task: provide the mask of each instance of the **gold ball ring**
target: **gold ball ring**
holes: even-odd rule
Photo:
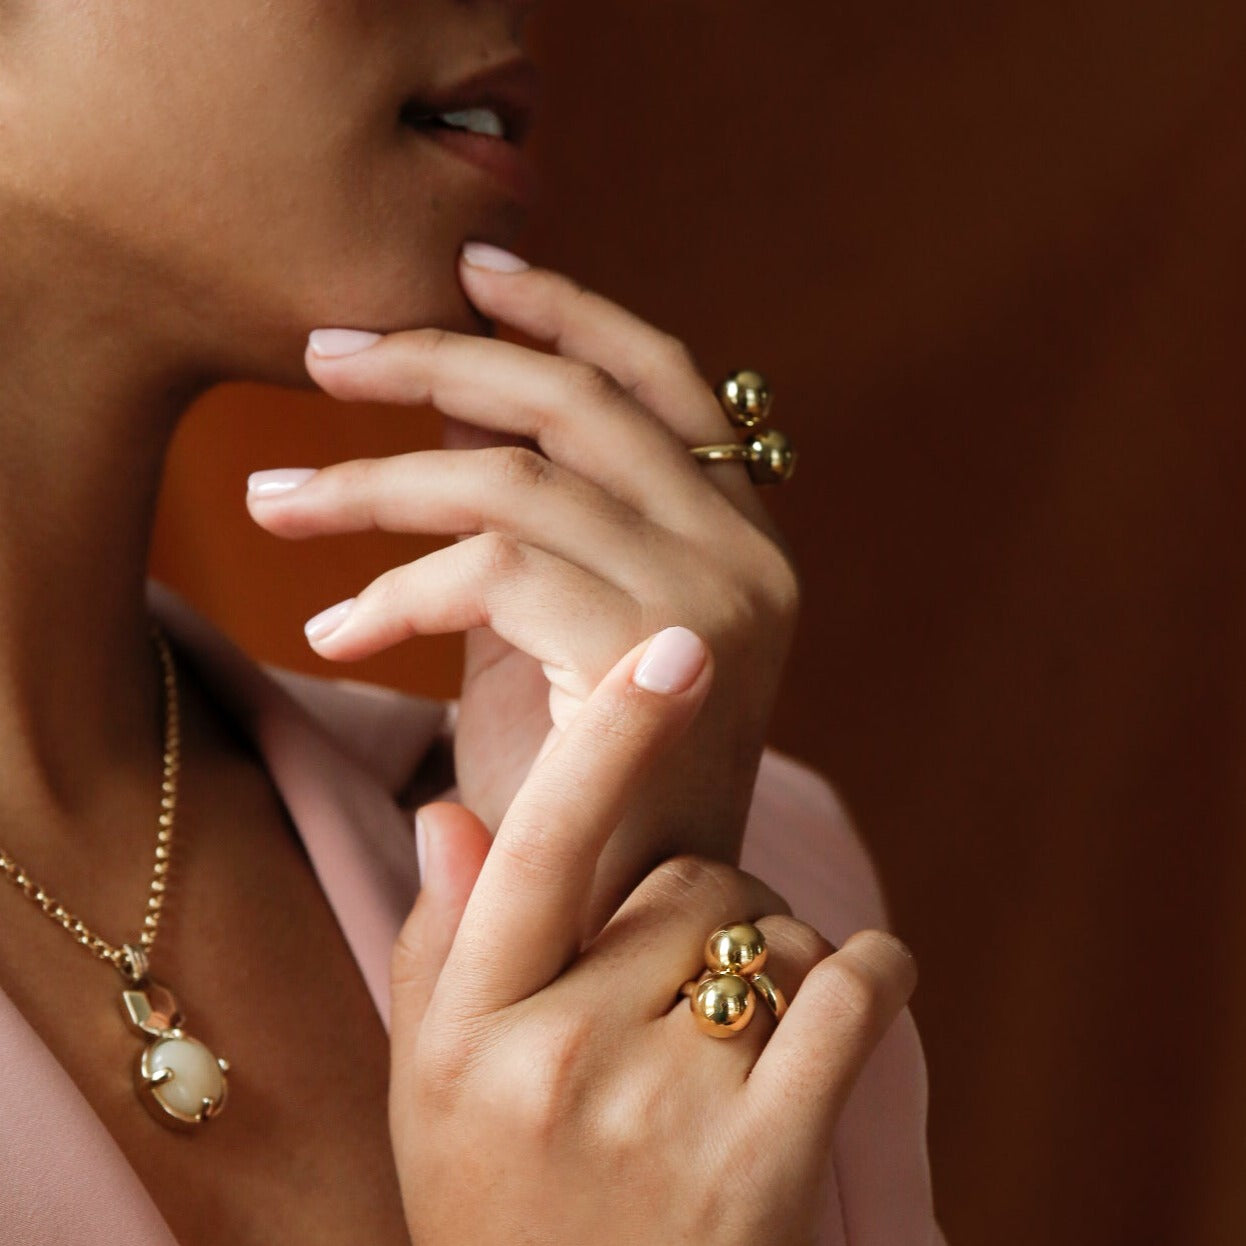
[[[764,970],[769,957],[764,933],[752,922],[732,922],[716,928],[708,937],[704,946],[705,972],[701,978],[684,982],[679,991],[689,998],[691,1011],[699,1028],[713,1037],[726,1038],[740,1033],[751,1021],[756,1009],[756,996],[760,995],[778,1021],[786,1010],[787,1004],[783,993]]]
[[[690,447],[690,452],[699,462],[718,463],[734,462],[744,464],[753,483],[761,486],[789,481],[795,470],[796,452],[791,440],[776,428],[758,429],[768,419],[773,399],[768,382],[760,373],[749,369],[733,372],[719,385],[717,393],[724,411],[733,424],[751,434],[741,441]]]

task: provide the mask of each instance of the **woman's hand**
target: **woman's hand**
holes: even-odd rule
[[[391,1130],[410,1235],[423,1246],[541,1243],[545,1246],[681,1246],[800,1246],[816,1242],[833,1125],[864,1061],[908,998],[915,980],[912,960],[890,935],[858,934],[836,953],[759,881],[727,865],[687,856],[666,861],[646,877],[592,943],[581,950],[581,918],[600,852],[643,775],[667,751],[704,701],[712,672],[690,636],[676,629],[673,662],[645,668],[669,693],[656,695],[633,682],[641,645],[614,666],[521,787],[491,846],[485,825],[460,806],[434,804],[422,812],[426,880],[393,956]],[[754,918],[767,934],[772,977],[793,999],[777,1027],[761,1005],[745,1031],[722,1041],[698,1030],[679,985],[700,973],[704,939],[719,923]]]
[[[460,447],[335,465],[314,473],[259,473],[248,498],[254,520],[281,537],[300,537],[371,529],[451,535],[467,538],[383,575],[309,631],[316,651],[333,660],[359,659],[416,634],[467,630],[467,660],[456,732],[456,771],[461,799],[495,829],[548,736],[564,726],[620,653],[677,619],[707,640],[721,672],[706,711],[685,738],[653,767],[605,857],[598,880],[599,918],[606,916],[654,863],[681,850],[736,860],[768,722],[797,610],[797,580],[743,466],[698,464],[688,453],[689,445],[736,439],[717,399],[679,343],[608,301],[547,270],[498,271],[479,264],[498,261],[492,249],[470,251],[478,260],[461,264],[463,288],[480,311],[554,348],[552,354],[509,343],[436,330],[397,331],[347,355],[321,357],[309,346],[308,371],[327,392],[343,399],[434,405],[448,417],[447,442]],[[359,348],[361,334],[314,335],[324,350]]]

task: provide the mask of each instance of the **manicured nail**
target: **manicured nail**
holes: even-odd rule
[[[369,347],[379,341],[382,335],[372,332],[338,328],[314,329],[309,335],[308,343],[313,354],[320,358],[339,358],[355,354]]]
[[[668,695],[685,691],[694,683],[706,661],[706,647],[698,635],[685,627],[670,627],[657,634],[650,642],[633,675],[633,683],[647,691]]]
[[[285,494],[295,489],[317,474],[317,469],[303,468],[284,468],[259,471],[250,474],[247,483],[248,493],[250,497],[266,499]]]
[[[462,253],[465,261],[471,266],[501,273],[516,273],[528,270],[531,266],[520,257],[501,248],[482,242],[469,241],[464,245]]]
[[[352,598],[337,604],[311,618],[305,625],[305,633],[309,641],[322,641],[331,635],[344,621],[354,604],[355,599]]]
[[[415,817],[415,842],[419,877],[421,888],[426,883],[426,861],[427,827],[420,811],[417,810]]]

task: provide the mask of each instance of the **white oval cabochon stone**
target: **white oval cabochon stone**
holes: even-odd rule
[[[213,1055],[205,1045],[192,1037],[160,1039],[151,1050],[148,1061],[151,1074],[155,1075],[165,1068],[170,1069],[175,1076],[152,1089],[154,1094],[171,1108],[188,1116],[194,1116],[199,1112],[204,1099],[215,1101],[221,1097],[224,1089],[223,1075]]]

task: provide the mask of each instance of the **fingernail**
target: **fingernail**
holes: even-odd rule
[[[706,651],[704,643],[697,634],[684,627],[670,627],[657,634],[650,642],[633,675],[633,683],[647,691],[667,695],[683,692],[693,684],[705,663]]]
[[[415,842],[420,885],[424,886],[426,879],[426,861],[427,827],[426,823],[418,809],[415,816]]]
[[[312,353],[321,358],[338,358],[358,353],[379,341],[382,335],[373,332],[339,328],[314,329],[309,335],[308,343]]]
[[[309,641],[322,641],[338,629],[350,612],[356,600],[352,598],[337,604],[316,615],[305,623],[305,633]]]
[[[531,266],[519,256],[491,244],[471,241],[464,244],[462,253],[465,261],[475,267],[502,273],[516,273],[528,270]]]
[[[285,494],[298,487],[317,474],[317,469],[303,468],[282,468],[254,472],[249,475],[247,483],[248,495],[257,498],[269,498]]]

